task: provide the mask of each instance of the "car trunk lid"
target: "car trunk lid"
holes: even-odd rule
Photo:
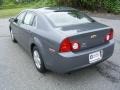
[[[109,34],[110,30],[110,27],[107,26],[96,22],[93,22],[95,23],[91,23],[82,25],[73,26],[65,27],[62,28],[62,32],[64,32],[64,35],[67,35],[71,41],[75,41],[77,40],[80,44],[80,48],[81,46],[80,50],[90,49],[91,48],[96,47],[107,43],[104,41],[104,39],[108,32]]]

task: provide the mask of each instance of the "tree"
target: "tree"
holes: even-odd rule
[[[3,0],[0,0],[0,5],[4,4],[3,3]]]
[[[57,0],[57,2],[59,5],[72,6],[76,7],[80,5],[80,0]]]

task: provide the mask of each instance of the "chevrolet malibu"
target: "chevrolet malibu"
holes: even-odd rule
[[[96,21],[80,11],[73,8],[67,7],[44,7],[46,8],[34,9],[30,9],[22,11],[21,13],[14,18],[9,19],[10,23],[10,27],[9,25],[11,38],[13,42],[17,42],[32,56],[36,67],[39,72],[43,73],[47,70],[49,70],[60,73],[65,73],[69,72],[92,65],[102,62],[112,56],[114,49],[113,29],[110,27],[100,23]]]

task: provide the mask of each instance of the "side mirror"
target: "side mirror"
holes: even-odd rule
[[[16,18],[11,18],[10,17],[9,22],[17,22],[19,20]]]
[[[9,21],[9,22],[13,22],[14,20],[14,18],[10,18]]]

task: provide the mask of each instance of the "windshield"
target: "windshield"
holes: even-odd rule
[[[47,13],[46,15],[50,22],[52,22],[53,25],[58,26],[66,26],[73,25],[82,24],[91,23],[92,21],[92,19],[91,19],[87,16],[83,14],[78,11],[66,11],[68,12],[64,11],[66,12],[55,12]]]

